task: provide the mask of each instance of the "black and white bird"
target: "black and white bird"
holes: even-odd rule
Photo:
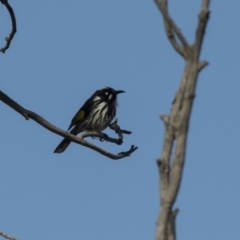
[[[100,132],[107,128],[114,118],[116,114],[117,98],[118,93],[123,93],[126,91],[119,90],[117,91],[110,87],[103,87],[95,92],[83,105],[76,114],[73,118],[69,127],[70,133],[76,135],[82,132],[87,131],[93,131]],[[71,141],[65,138],[64,138],[59,145],[55,149],[54,153],[62,153],[67,148]]]

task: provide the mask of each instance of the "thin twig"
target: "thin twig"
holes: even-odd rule
[[[1,230],[0,232],[0,236],[1,236],[7,239],[12,240],[19,240],[19,239],[11,236],[2,232]]]
[[[131,155],[132,153],[138,149],[138,147],[137,146],[131,145],[131,148],[127,151],[118,153],[118,155],[126,157]]]
[[[17,31],[17,27],[16,20],[14,12],[12,8],[8,2],[8,0],[0,0],[3,5],[5,5],[10,15],[12,24],[12,30],[8,37],[5,38],[6,44],[3,48],[0,49],[0,52],[5,53],[5,52],[10,46],[12,40],[14,36]]]
[[[117,145],[121,145],[123,143],[123,139],[121,138],[112,138],[108,136],[108,135],[101,132],[92,132],[88,131],[83,133],[80,135],[82,138],[90,137],[95,138],[99,138],[101,142],[102,141],[105,140],[105,141],[117,144]]]
[[[11,98],[1,91],[0,92],[0,100],[1,100],[10,107],[19,113],[27,119],[31,119],[35,121],[42,126],[52,132],[68,139],[83,146],[87,147],[96,151],[103,155],[115,160],[117,160],[128,156],[132,153],[138,148],[134,146],[130,148],[130,150],[123,152],[119,154],[113,154],[89,142],[88,142],[80,136],[76,136],[61,129],[55,126],[36,113],[31,111],[24,108],[14,101]],[[89,134],[88,135],[87,132],[85,137],[89,136],[92,137],[99,137],[99,133],[93,132]],[[109,138],[109,142],[113,142],[113,138]],[[105,135],[103,133],[102,137],[104,138]]]
[[[200,61],[198,65],[199,72],[210,63],[206,62],[208,61]]]
[[[109,128],[115,131],[115,134],[116,132],[119,136],[120,138],[122,135],[123,134],[131,134],[132,132],[130,131],[121,129],[117,124],[118,120],[116,117],[114,122],[109,125]]]

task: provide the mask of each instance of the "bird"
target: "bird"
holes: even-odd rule
[[[117,99],[117,95],[126,91],[120,90],[115,90],[110,87],[103,87],[95,92],[83,105],[75,115],[72,119],[67,131],[70,131],[71,134],[76,135],[82,132],[87,131],[93,131],[100,132],[107,128],[114,118],[116,114]],[[60,153],[64,152],[71,142],[69,139],[64,138],[56,148],[54,153]]]

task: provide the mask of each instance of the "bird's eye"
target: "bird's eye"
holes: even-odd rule
[[[105,91],[105,95],[108,95],[110,93],[106,92]]]

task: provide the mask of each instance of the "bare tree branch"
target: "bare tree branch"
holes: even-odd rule
[[[123,134],[131,134],[132,132],[130,131],[121,129],[119,125],[117,124],[118,120],[115,116],[115,119],[109,126],[110,129],[114,130],[116,134],[118,134],[119,139],[109,137],[107,134],[100,132],[101,133],[91,132],[89,131],[82,134],[81,135],[82,138],[88,137],[99,138],[101,142],[103,140],[114,143],[118,145],[121,145],[123,142]]]
[[[110,129],[114,130],[116,134],[117,133],[121,139],[122,137],[123,139],[123,135],[121,134],[130,134],[133,132],[126,130],[120,129],[120,128],[117,124],[118,120],[115,116],[115,121],[114,119],[113,123],[111,123],[109,127],[110,127]]]
[[[198,18],[199,18],[198,23],[196,34],[195,43],[194,42],[195,54],[195,59],[198,59],[201,49],[204,35],[206,27],[207,21],[208,21],[210,12],[208,8],[209,8],[210,0],[203,0],[202,3],[201,11]]]
[[[176,238],[176,233],[175,220],[177,215],[179,211],[180,210],[176,209],[175,210],[170,212],[168,224],[167,229],[168,240],[175,240]]]
[[[168,12],[168,0],[154,0],[156,4],[161,12],[163,17],[165,28],[166,33],[169,40],[173,47],[179,54],[185,58],[190,50],[189,44],[188,43],[184,36],[179,29],[176,24],[170,16]],[[180,42],[182,45],[182,46],[179,44],[176,38],[177,37]]]
[[[183,53],[185,60],[185,69],[179,87],[172,103],[172,107],[169,116],[163,114],[161,117],[165,125],[165,133],[163,147],[161,157],[157,162],[159,172],[161,208],[157,225],[156,240],[175,240],[176,238],[175,220],[178,210],[171,210],[178,194],[181,182],[186,152],[187,139],[189,123],[194,99],[198,75],[199,73],[208,63],[207,61],[199,61],[199,57],[209,14],[209,9],[208,9],[210,0],[202,0],[202,7],[196,32],[196,36],[195,43],[190,47],[181,33],[176,30],[176,26],[169,16],[167,6],[167,0],[155,0],[163,16],[167,35],[169,27],[176,37],[177,36],[182,45],[177,45],[172,42],[173,40],[169,38],[169,40],[176,51]]]
[[[23,116],[24,116],[26,120],[31,119],[32,119],[42,126],[50,131],[68,139],[83,146],[87,147],[98,152],[103,155],[115,160],[117,160],[128,156],[132,153],[137,149],[137,147],[133,145],[131,147],[129,151],[118,153],[120,154],[113,154],[83,139],[86,137],[99,137],[106,140],[106,141],[113,142],[119,144],[121,144],[122,140],[122,138],[117,139],[109,138],[106,134],[94,132],[86,133],[81,134],[83,135],[77,136],[73,135],[55,126],[49,122],[39,115],[35,113],[24,108],[14,101],[4,93],[0,90],[0,100],[12,108]],[[123,131],[130,133],[129,131],[123,130],[120,129],[116,122],[113,123],[118,127],[118,131],[122,137]]]
[[[198,65],[199,72],[210,63],[206,62],[208,61],[200,61]]]
[[[1,230],[0,232],[0,236],[1,236],[7,239],[12,240],[19,240],[19,239],[11,236],[2,232]]]
[[[102,141],[105,141],[117,144],[117,145],[121,145],[123,142],[122,138],[117,138],[119,139],[109,137],[108,135],[101,132],[101,133],[96,132],[92,132],[88,131],[89,132],[85,132],[80,135],[83,139],[87,137],[91,137],[95,139],[95,138],[99,138],[101,142]]]
[[[12,23],[12,30],[8,37],[5,38],[6,42],[6,44],[2,49],[1,47],[0,52],[5,53],[5,52],[10,46],[12,40],[14,36],[17,31],[16,19],[15,16],[14,12],[12,8],[8,2],[8,0],[0,0],[3,5],[5,5],[10,15]]]

